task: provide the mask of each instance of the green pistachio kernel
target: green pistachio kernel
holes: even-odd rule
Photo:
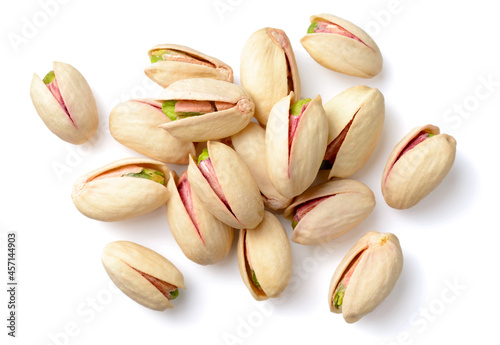
[[[161,184],[164,185],[165,181],[165,179],[164,174],[158,171],[151,169],[142,169],[140,173],[133,173],[125,174],[124,176],[130,177],[143,178],[148,179]]]
[[[173,300],[177,298],[179,294],[179,290],[177,289],[175,290],[170,292],[171,298],[170,300]]]
[[[177,120],[177,116],[175,112],[175,104],[178,102],[175,100],[167,100],[163,102],[162,106],[162,110],[165,115],[172,121],[173,121]]]
[[[251,270],[252,277],[252,281],[255,287],[259,289],[262,289],[256,277],[255,271],[253,270]]]
[[[430,133],[429,133],[427,137],[429,138],[434,136],[434,134]]]
[[[50,71],[43,79],[43,81],[45,84],[49,84],[53,82],[55,80],[55,76],[54,71]]]
[[[152,65],[153,64],[159,61],[163,61],[163,56],[164,54],[168,54],[167,50],[157,50],[152,52],[151,61]]]
[[[199,164],[203,161],[209,158],[208,148],[204,148],[202,152],[199,156],[197,162],[197,164]]]
[[[310,34],[315,32],[313,31],[317,28],[318,24],[317,22],[313,22],[308,28],[307,33]]]
[[[342,305],[343,304],[343,300],[345,293],[345,289],[346,289],[342,282],[340,284],[335,293],[334,298],[334,304],[335,308],[339,309]]]
[[[298,221],[294,219],[292,221],[292,229],[296,229],[294,228],[298,225]]]
[[[311,99],[307,98],[303,99],[302,99],[296,102],[291,105],[290,110],[291,115],[295,116],[299,116],[301,114],[303,106],[311,102]]]

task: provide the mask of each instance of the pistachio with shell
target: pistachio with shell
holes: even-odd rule
[[[170,196],[166,208],[167,217],[173,237],[185,255],[192,261],[202,265],[213,264],[220,261],[226,257],[230,251],[234,236],[234,230],[229,226],[223,223],[213,216],[206,208],[197,196],[192,192],[186,170],[179,179],[172,170],[167,186]]]
[[[328,135],[328,124],[319,94],[313,99],[304,99],[294,103],[293,99],[294,95],[292,92],[275,104],[270,113],[266,131],[266,156],[269,178],[276,189],[280,194],[288,198],[292,198],[304,192],[314,181],[321,165],[326,150]]]
[[[248,91],[255,103],[255,116],[259,123],[265,126],[267,124],[269,113],[274,104],[294,91],[293,102],[299,101],[301,94],[301,87],[299,74],[296,61],[290,41],[285,32],[279,29],[271,28],[266,27],[257,31],[250,36],[245,45],[241,54],[240,69],[241,84]]]
[[[173,83],[162,92],[158,99],[162,104],[162,110],[171,121],[164,123],[160,127],[179,140],[200,142],[205,141],[226,138],[242,130],[250,121],[254,113],[255,106],[250,96],[242,87],[228,82],[206,78],[183,79]]]
[[[233,71],[231,67],[225,63],[217,59],[185,46],[173,44],[160,44],[150,49],[148,54],[152,64],[145,69],[145,74],[152,80],[164,88],[176,81],[184,79],[199,78],[210,78],[229,82],[233,83]]]
[[[145,214],[163,205],[167,202],[169,195],[166,184],[170,171],[165,164],[151,159],[131,158],[126,158],[111,163],[88,173],[81,177],[75,182],[71,196],[74,204],[81,213],[90,218],[102,221],[115,221],[127,219]]]
[[[328,14],[312,15],[310,19],[311,23],[308,29],[306,35],[301,39],[301,43],[314,60],[323,66],[334,71],[354,76],[365,78],[371,78],[380,73],[383,65],[383,59],[380,51],[377,45],[369,35],[359,27],[348,21],[338,17]]]
[[[105,269],[111,279],[121,291],[133,300],[146,307],[155,310],[162,311],[168,308],[174,308],[171,301],[178,297],[180,288],[185,289],[184,279],[182,273],[168,260],[156,252],[150,249],[132,242],[124,241],[117,241],[108,244],[104,249],[102,253],[102,262]]]
[[[373,192],[364,184],[358,181],[345,179],[346,180],[334,180],[312,187],[296,198],[290,206],[284,211],[284,216],[292,219],[293,232],[291,240],[300,244],[318,244],[330,241],[350,231],[368,217],[375,207],[375,198]]]
[[[98,117],[97,106],[91,90],[86,80],[78,70],[69,64],[58,62],[53,62],[53,70],[46,75],[43,80],[36,74],[33,75],[30,90],[30,95],[34,106],[38,114],[48,128],[52,132],[64,141],[74,144],[82,144],[88,141],[96,132],[98,125]]]
[[[109,118],[109,127],[111,134],[115,140],[137,152],[149,157],[166,163],[179,164],[188,164],[188,155],[196,153],[195,147],[193,143],[179,140],[173,137],[168,132],[158,127],[171,120],[162,112],[162,103],[151,99],[137,99],[119,103],[111,112]]]
[[[259,301],[271,298],[279,297],[286,288],[289,282],[292,271],[292,256],[290,244],[285,230],[279,220],[272,214],[266,211],[262,222],[255,229],[241,229],[238,242],[238,263],[239,269],[242,279],[253,297]]]
[[[332,278],[328,295],[328,304],[332,313],[341,313],[347,323],[354,323],[373,310],[391,293],[402,271],[403,265],[403,255],[398,238],[393,234],[373,231],[363,235],[348,252],[338,266]]]
[[[414,206],[430,193],[444,180],[454,163],[456,151],[456,141],[452,136],[445,134],[440,134],[440,129],[432,125],[416,127],[398,143],[392,152],[385,167],[382,178],[382,192],[388,205],[397,209],[406,209]]]

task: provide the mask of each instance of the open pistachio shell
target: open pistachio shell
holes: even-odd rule
[[[399,142],[393,150],[385,167],[382,178],[382,192],[388,205],[397,209],[406,209],[414,206],[435,189],[444,179],[454,163],[456,151],[456,141],[451,135],[441,134],[438,127],[430,125],[420,127],[416,127]]]
[[[373,192],[364,184],[359,181],[347,180],[335,180],[329,181],[311,188],[301,195],[297,197],[291,205],[285,211],[283,216],[297,220],[297,216],[301,216],[297,224],[294,229],[291,239],[293,242],[301,244],[318,244],[327,242],[336,238],[348,232],[359,224],[370,215],[375,206],[375,198]],[[305,208],[296,214],[296,211],[302,206]]]
[[[278,192],[270,181],[267,166],[265,140],[265,130],[255,122],[250,122],[245,129],[231,137],[232,144],[235,150],[248,167],[258,186],[262,194],[265,206],[273,210],[278,210],[286,207],[291,203],[291,198],[287,198],[283,196]]]
[[[276,103],[271,111],[266,131],[266,155],[269,177],[276,190],[285,197],[292,198],[302,193],[314,182],[323,159],[326,149],[328,134],[328,125],[320,95],[316,96],[308,105],[306,109],[302,114],[299,122],[289,152],[289,124],[291,100],[293,99],[293,92]]]
[[[265,126],[267,124],[269,113],[274,104],[293,91],[294,95],[293,102],[298,101],[301,95],[301,86],[299,74],[292,47],[286,33],[279,29],[269,28],[263,28],[252,34],[245,44],[241,56],[240,68],[241,82],[242,86],[248,91],[255,103],[255,116],[259,123]]]
[[[333,165],[329,174],[329,178],[335,177],[344,178],[351,176],[361,168],[368,160],[374,149],[382,131],[385,115],[385,108],[384,97],[378,89],[360,85],[345,90],[327,102],[324,106],[329,128],[328,148],[325,159],[329,158],[333,160]],[[335,155],[331,158],[332,151]]]
[[[286,288],[289,282],[292,271],[292,256],[290,244],[285,230],[279,220],[272,214],[266,211],[262,222],[255,229],[241,229],[238,242],[238,264],[241,276],[244,282],[251,294],[255,299],[260,301],[270,298],[279,297]]]
[[[342,313],[346,322],[353,323],[375,309],[392,291],[401,273],[403,266],[403,255],[398,238],[394,234],[372,231],[362,236],[349,251],[338,266],[332,278],[328,295],[328,302],[330,309],[333,313]]]
[[[194,79],[187,79],[178,81],[172,84],[162,92],[158,99],[159,101],[174,100],[201,101],[220,102],[234,104],[231,108],[202,115],[188,117],[165,123],[159,126],[168,132],[173,136],[180,140],[198,142],[226,138],[242,130],[250,121],[254,113],[254,103],[246,91],[239,86],[228,82],[205,78],[198,78]]]
[[[137,152],[145,155],[153,159],[167,163],[178,164],[188,164],[188,155],[197,153],[192,142],[181,141],[173,137],[167,132],[159,127],[160,125],[170,121],[168,117],[161,111],[162,103],[149,99],[139,99],[123,102],[118,105],[111,111],[109,119],[109,128],[112,136],[119,142]]]
[[[185,176],[185,184],[182,196],[179,190],[180,186],[176,174],[172,170],[167,186],[170,196],[166,208],[167,217],[170,228],[174,238],[185,255],[191,260],[201,265],[206,265],[213,264],[220,261],[226,257],[230,251],[234,236],[234,230],[229,226],[223,223],[213,216],[206,208],[197,196],[191,190],[187,176]]]
[[[90,218],[103,221],[115,221],[127,219],[148,213],[161,206],[167,202],[169,195],[165,184],[169,176],[169,169],[165,164],[150,159],[132,158],[126,158],[111,163],[82,176],[74,184],[71,197],[76,207],[81,213]],[[127,168],[136,166],[157,171],[163,174],[165,185],[148,179],[128,176],[121,176],[120,171],[126,173]]]
[[[145,73],[149,78],[164,88],[176,81],[184,79],[199,78],[208,78],[226,81],[232,83],[233,81],[233,71],[231,67],[222,61],[185,46],[173,44],[160,44],[149,50],[148,54],[150,59],[155,51],[166,50],[172,52],[179,53],[179,57],[186,56],[186,59],[178,58],[157,61],[146,68]]]
[[[120,289],[129,297],[138,303],[148,308],[160,311],[173,307],[170,300],[175,298],[170,294],[179,288],[186,289],[182,273],[168,260],[156,252],[150,249],[132,242],[124,241],[117,241],[108,244],[104,249],[102,255],[102,262],[105,269],[111,279],[116,285]]]
[[[378,74],[382,70],[383,62],[383,58],[377,45],[367,33],[357,26],[348,21],[329,14],[322,14],[318,15],[314,15],[310,18],[311,23],[320,22],[327,22],[337,27],[336,33],[320,32],[307,34],[301,39],[301,43],[315,61],[327,68],[338,72],[354,76],[366,78],[371,78]]]
[[[59,103],[55,96],[44,82],[37,74],[34,74],[31,83],[30,94],[33,104],[38,114],[49,129],[51,131],[60,138],[65,141],[74,144],[82,144],[88,141],[96,132],[98,125],[98,116],[96,103],[91,90],[87,82],[80,72],[71,65],[59,62],[53,62],[53,69],[55,79],[52,83],[62,99],[63,104]]]

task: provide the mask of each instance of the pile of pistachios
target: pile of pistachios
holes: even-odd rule
[[[292,272],[292,252],[286,230],[275,214],[281,212],[291,223],[293,242],[304,245],[318,245],[338,238],[365,220],[375,208],[375,198],[371,189],[363,183],[348,178],[367,162],[379,139],[385,118],[384,98],[380,90],[362,85],[347,89],[324,104],[319,95],[311,99],[301,97],[300,78],[291,43],[283,30],[265,27],[251,35],[242,51],[240,69],[241,86],[233,84],[233,69],[220,60],[184,46],[169,44],[156,45],[148,53],[151,63],[145,74],[165,90],[156,98],[130,100],[116,106],[109,115],[110,134],[120,143],[150,158],[129,158],[116,161],[86,174],[75,182],[72,194],[73,203],[83,215],[99,221],[119,221],[146,214],[164,205],[173,237],[187,258],[201,265],[214,264],[226,258],[238,231],[238,264],[243,281],[256,301],[277,297],[287,288]],[[398,238],[390,233],[369,232],[360,238],[340,263],[332,277],[327,302],[332,312],[341,313],[348,323],[355,322],[375,308],[390,294],[402,271],[403,257]],[[387,204],[397,210],[414,206],[437,187],[449,172],[455,157],[456,143],[453,137],[440,133],[439,128],[428,125],[415,128],[399,142],[392,152],[382,175],[381,188]],[[98,122],[97,108],[91,90],[84,77],[71,65],[55,62],[53,69],[43,80],[35,74],[31,86],[31,98],[38,113],[48,128],[63,140],[80,145],[94,136]],[[120,241],[107,244],[102,255],[102,262],[111,279],[129,297],[148,308],[159,310],[173,307],[171,301],[179,295],[179,288],[185,288],[183,275],[172,263],[156,252],[132,242]],[[382,71],[383,59],[377,44],[359,27],[334,15],[323,14],[311,16],[311,24],[300,42],[314,60],[329,70],[369,79]],[[179,176],[165,164],[187,164],[187,169]],[[328,170],[327,174],[317,175],[321,170]]]

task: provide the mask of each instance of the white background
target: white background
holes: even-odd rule
[[[491,0],[461,1],[399,0],[330,1],[210,0],[188,1],[136,1],[30,0],[11,2],[2,0],[0,11],[1,33],[1,133],[0,300],[0,344],[149,344],[156,343],[255,344],[262,343],[417,344],[498,343],[498,274],[499,212],[498,153],[500,90],[500,58],[498,13]],[[381,89],[386,101],[386,120],[380,141],[367,164],[353,177],[367,184],[375,193],[377,205],[370,217],[357,228],[322,248],[292,244],[294,266],[293,281],[279,300],[255,303],[238,274],[235,242],[229,256],[218,264],[205,268],[186,259],[170,234],[164,207],[128,222],[103,223],[86,218],[77,211],[70,198],[73,181],[80,175],[117,159],[138,155],[112,139],[107,128],[109,111],[121,100],[157,96],[161,90],[146,78],[142,70],[149,64],[147,50],[158,43],[179,43],[220,58],[233,67],[238,84],[240,51],[250,34],[266,25],[286,30],[294,48],[302,81],[303,97],[313,97],[319,93],[325,102],[348,87],[363,84]],[[352,326],[345,323],[341,315],[330,313],[326,300],[330,279],[339,261],[360,236],[371,230],[394,233],[400,238],[405,260],[403,272],[392,294],[373,312]],[[379,189],[382,170],[395,144],[413,127],[432,123],[458,140],[456,161],[448,177],[429,197],[410,210],[398,211],[386,206]],[[70,63],[81,71],[93,89],[99,110],[100,128],[93,143],[78,147],[61,141],[46,128],[30,103],[29,86],[34,71],[42,77],[51,69],[52,60]],[[183,272],[188,290],[181,292],[172,309],[161,313],[145,309],[115,289],[101,265],[100,254],[106,243],[117,240],[130,240],[152,248],[170,259]],[[309,26],[309,15],[326,12],[350,20],[371,33],[384,55],[384,72],[370,80],[341,75],[317,65],[298,42]],[[7,336],[6,232],[18,231],[18,326],[16,339]],[[282,219],[290,237],[290,222]],[[172,167],[182,173],[183,167]]]

